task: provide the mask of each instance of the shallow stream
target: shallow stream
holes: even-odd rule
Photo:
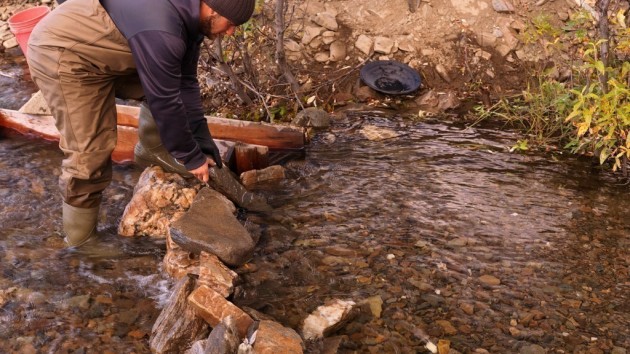
[[[238,270],[241,282],[232,300],[238,305],[253,308],[296,330],[306,315],[331,298],[349,299],[359,303],[354,318],[339,330],[340,353],[423,353],[425,341],[449,341],[451,348],[463,353],[538,353],[539,346],[551,353],[608,353],[630,347],[630,218],[628,210],[628,185],[610,173],[592,165],[590,160],[548,155],[508,153],[516,137],[500,127],[468,127],[445,120],[420,122],[377,112],[349,112],[309,145],[305,159],[286,163],[288,177],[284,182],[261,189],[276,209],[271,215],[246,215],[247,222],[258,225],[262,236],[253,261]],[[0,353],[141,353],[148,352],[148,335],[172,284],[160,271],[164,245],[144,239],[131,240],[114,235],[117,224],[141,171],[133,166],[116,166],[113,183],[106,191],[101,218],[106,244],[124,253],[115,258],[93,258],[65,250],[61,232],[61,207],[56,185],[62,156],[56,145],[2,131],[0,139]],[[396,132],[400,136],[372,142],[361,133],[366,127]],[[315,342],[308,349],[317,353],[325,344]]]

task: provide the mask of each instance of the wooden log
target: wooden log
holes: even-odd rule
[[[266,146],[273,150],[300,150],[304,148],[304,130],[301,128],[275,125],[257,122],[250,122],[224,118],[205,116],[208,122],[208,126],[212,134],[213,138]],[[138,123],[139,107],[135,107],[123,105],[117,105],[118,119],[118,125],[137,127]]]

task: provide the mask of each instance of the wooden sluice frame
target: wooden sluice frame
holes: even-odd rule
[[[206,117],[210,131],[221,152],[223,159],[233,170],[239,174],[248,170],[268,167],[270,159],[268,153],[304,153],[304,131],[300,128],[214,117]],[[34,115],[12,110],[0,109],[0,126],[14,130],[22,134],[35,136],[47,140],[58,141],[60,137],[54,123],[54,118],[50,115]],[[116,146],[111,159],[117,163],[128,163],[133,161],[133,149],[138,139],[138,121],[139,107],[117,105],[117,131],[118,137]]]

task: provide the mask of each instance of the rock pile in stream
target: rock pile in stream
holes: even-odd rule
[[[286,327],[251,309],[242,309],[229,301],[239,276],[230,267],[242,266],[251,258],[257,239],[256,235],[251,235],[236,217],[237,208],[230,199],[236,201],[242,208],[245,204],[267,211],[268,207],[262,198],[248,191],[225,169],[211,174],[213,189],[195,181],[189,181],[176,174],[166,173],[159,167],[150,167],[143,172],[134,191],[134,196],[126,208],[119,227],[119,233],[124,236],[145,236],[165,238],[167,251],[163,261],[163,270],[177,281],[168,302],[153,326],[150,341],[151,352],[160,353],[186,352],[191,353],[234,353],[243,351],[254,353],[302,353],[305,346],[302,337],[306,340],[317,340],[339,328],[350,318],[355,304],[352,300],[334,300],[322,306],[304,320],[301,337],[295,330]],[[229,191],[227,197],[216,190]]]

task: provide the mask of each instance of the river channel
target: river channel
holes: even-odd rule
[[[479,126],[469,127],[445,118],[421,121],[376,111],[348,112],[335,118],[331,130],[317,135],[303,159],[286,162],[287,180],[259,189],[275,208],[270,215],[241,214],[246,222],[257,225],[262,236],[253,260],[238,270],[241,280],[232,301],[239,306],[253,308],[296,330],[304,318],[318,306],[333,298],[357,302],[354,317],[332,336],[338,337],[339,353],[424,353],[425,341],[449,343],[453,353],[625,353],[630,347],[630,219],[628,208],[628,187],[621,178],[582,159],[555,154],[509,153],[517,135],[500,127]],[[123,251],[116,257],[92,258],[64,249],[57,181],[62,156],[56,144],[1,131],[0,142],[0,353],[147,353],[149,332],[173,284],[160,270],[165,244],[143,239],[128,239],[116,236],[116,226],[141,172],[136,166],[116,166],[112,185],[106,190],[101,219],[105,246]],[[363,133],[367,129],[394,131],[399,136],[372,142]],[[308,350],[321,353],[324,343],[311,343]]]

